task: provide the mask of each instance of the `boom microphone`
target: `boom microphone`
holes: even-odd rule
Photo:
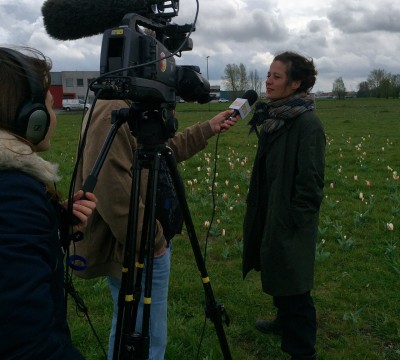
[[[161,4],[165,1],[155,0],[46,0],[42,6],[42,12],[44,24],[47,33],[52,37],[59,40],[73,40],[91,36],[103,33],[106,29],[114,27],[119,25],[125,14],[130,13],[137,13],[141,15],[153,14],[152,5]]]
[[[231,117],[235,117],[239,114],[241,119],[242,119],[246,117],[250,111],[251,106],[254,104],[258,97],[258,95],[256,91],[252,90],[247,90],[241,98],[237,98],[229,107],[230,109],[234,109],[234,110],[233,114],[229,116]]]

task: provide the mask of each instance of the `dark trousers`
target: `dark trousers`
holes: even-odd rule
[[[282,325],[281,349],[295,358],[315,354],[316,334],[316,310],[310,292],[307,292],[303,294],[290,296],[277,296],[272,298],[275,306],[278,310],[277,319]]]

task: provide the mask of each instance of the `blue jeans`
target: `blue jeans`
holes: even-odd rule
[[[151,292],[150,321],[150,335],[149,360],[163,360],[167,342],[167,310],[168,290],[171,259],[171,244],[165,253],[161,256],[154,258],[153,269],[152,287]],[[121,283],[121,281],[113,277],[108,277],[109,286],[113,300],[113,312],[112,325],[109,338],[108,360],[113,360],[113,355],[116,329],[118,314],[118,300]],[[143,286],[137,314],[137,320],[135,326],[135,331],[142,333],[143,298],[144,286]],[[144,284],[146,275],[144,270],[141,283]]]

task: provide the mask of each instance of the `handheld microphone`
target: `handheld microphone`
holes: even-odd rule
[[[43,4],[41,9],[45,28],[47,33],[52,37],[59,40],[74,40],[99,34],[112,27],[118,26],[125,15],[131,13],[145,14],[152,11],[151,6],[165,2],[161,0],[95,0],[46,0]]]
[[[234,109],[234,111],[230,118],[237,117],[235,116],[240,115],[240,118],[243,119],[249,114],[251,110],[251,106],[254,104],[258,97],[258,95],[256,91],[252,90],[248,90],[243,94],[242,98],[237,98],[229,107],[230,109]]]

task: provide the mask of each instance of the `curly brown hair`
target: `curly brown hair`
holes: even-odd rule
[[[52,66],[51,60],[46,57],[38,50],[26,47],[15,49],[0,47],[0,128],[10,131],[19,136],[24,136],[26,130],[17,126],[17,120],[18,113],[24,103],[32,99],[32,91],[30,83],[35,82],[39,85],[41,98],[40,103],[45,104],[46,95],[50,87],[51,81],[50,71]],[[32,77],[28,80],[29,73]]]
[[[296,91],[296,93],[305,92],[307,93],[310,92],[316,81],[316,77],[318,73],[316,69],[312,58],[308,58],[297,53],[289,51],[285,51],[275,56],[274,61],[279,61],[286,65],[287,69],[286,72],[288,79],[289,84],[295,81],[301,81],[301,85]]]

